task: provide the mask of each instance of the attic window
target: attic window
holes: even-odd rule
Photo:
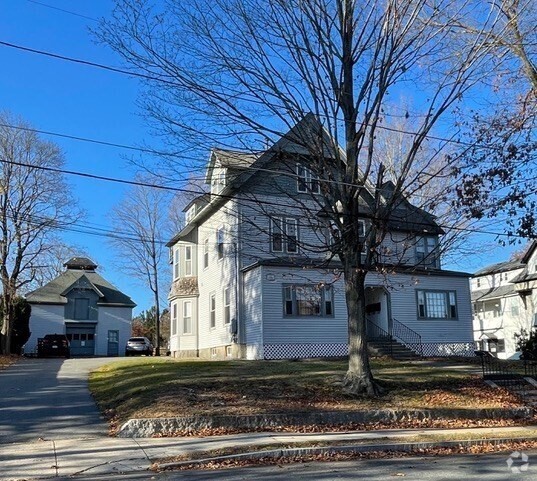
[[[224,169],[214,169],[212,178],[211,189],[211,193],[215,194],[222,191],[226,184],[226,174]]]
[[[196,213],[196,207],[195,205],[188,209],[185,215],[185,222],[188,223],[195,217]]]
[[[299,192],[320,193],[320,187],[319,182],[317,176],[313,172],[313,171],[299,164],[296,165],[297,181],[297,191]]]

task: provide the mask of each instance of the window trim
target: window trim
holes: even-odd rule
[[[229,325],[231,322],[231,289],[230,287],[226,287],[223,291],[223,296],[224,314],[223,318],[224,322],[224,325]],[[226,295],[227,292],[227,297]]]
[[[332,285],[328,284],[320,287],[316,284],[286,284],[282,284],[282,312],[284,318],[297,318],[301,319],[312,318],[334,318],[335,316],[334,290]],[[302,315],[298,313],[298,307],[296,293],[296,288],[318,288],[320,296],[320,313],[317,315]],[[291,302],[291,314],[287,313],[288,302]],[[290,297],[286,294],[291,293]],[[327,314],[328,310],[331,313]]]
[[[224,257],[224,234],[225,236],[224,226],[222,226],[217,229],[216,234],[216,247],[218,259],[219,261],[223,259]]]
[[[415,256],[417,265],[422,265],[428,267],[440,268],[439,247],[439,240],[437,236],[425,235],[417,237],[415,244]],[[430,250],[428,242],[432,238],[434,241],[434,247]],[[421,260],[419,254],[423,254],[423,258],[422,256]],[[423,253],[418,250],[423,248]],[[423,246],[421,244],[423,242]]]
[[[320,194],[320,184],[318,176],[309,168],[300,163],[296,163],[297,187],[297,193],[305,193]],[[316,186],[315,190],[311,187]],[[302,170],[303,174],[300,174]]]
[[[270,216],[270,230],[269,234],[270,240],[270,248],[271,252],[280,253],[298,254],[300,250],[299,248],[300,238],[298,218],[282,216],[275,215],[277,216]],[[280,237],[281,249],[275,248],[275,242],[277,233]],[[290,235],[291,228],[294,228],[294,236]],[[289,249],[290,245],[294,245],[295,248],[291,250]]]
[[[185,277],[192,277],[193,275],[193,250],[191,245],[185,245],[185,250],[184,254],[185,264],[184,262],[185,270]],[[187,257],[187,252],[189,253]]]
[[[442,321],[451,320],[455,321],[459,319],[459,314],[457,292],[456,290],[428,289],[416,289],[416,311],[418,320],[423,320]],[[426,293],[439,293],[445,295],[445,306],[447,317],[430,317],[428,314]],[[420,315],[420,303],[419,294],[421,291],[424,295],[424,315]],[[455,309],[455,315],[451,316],[451,309],[452,305]],[[453,296],[454,304],[451,304],[451,295]]]
[[[182,333],[185,335],[191,335],[193,332],[192,325],[192,301],[188,300],[184,300],[186,301],[183,301],[182,318]],[[185,327],[186,326],[185,321],[186,323],[186,319],[190,319],[189,330],[187,331]],[[189,316],[185,315],[186,313],[186,307],[189,306]]]
[[[172,304],[172,309],[171,328],[171,336],[176,336],[177,334],[177,308],[177,304],[176,302]]]
[[[206,238],[204,242],[203,253],[203,268],[206,269],[209,267],[209,238]]]
[[[173,262],[173,276],[174,280],[176,280],[180,278],[180,250],[179,246],[174,247]]]
[[[209,293],[209,327],[211,329],[215,329],[216,327],[216,293],[214,292],[210,292],[212,293]]]

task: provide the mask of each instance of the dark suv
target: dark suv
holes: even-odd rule
[[[61,357],[70,358],[70,347],[69,342],[65,334],[47,334],[42,338],[38,339],[37,352],[37,356],[40,357],[56,356]]]

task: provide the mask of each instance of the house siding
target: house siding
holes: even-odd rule
[[[24,352],[28,354],[33,354],[37,352],[37,340],[43,337],[47,334],[65,334],[64,313],[64,305],[43,305],[33,304],[32,306],[30,329],[31,327],[31,335],[24,347]]]
[[[233,335],[232,329],[234,322],[224,323],[224,289],[229,288],[230,292],[230,322],[237,318],[236,274],[237,252],[237,219],[239,214],[237,203],[230,200],[200,225],[195,236],[197,243],[192,243],[193,257],[195,264],[194,276],[197,276],[197,295],[178,298],[172,297],[170,307],[173,313],[173,304],[177,303],[178,320],[177,335],[171,337],[170,347],[173,355],[177,357],[222,357],[224,350],[216,348],[232,345]],[[182,334],[182,304],[185,300],[191,300],[193,304],[192,317],[193,330],[191,334]],[[214,292],[216,303],[216,324],[213,329],[210,325],[210,311],[209,298]],[[219,259],[217,247],[217,229],[224,227],[224,244],[223,257]],[[204,268],[204,248],[206,239],[209,239],[209,266]],[[173,247],[188,245],[188,243],[181,241]],[[183,259],[180,264],[183,268]]]
[[[263,358],[263,291],[262,286],[263,268],[259,267],[244,274],[244,289],[243,287],[244,298],[248,300],[244,304],[244,311],[243,323],[245,335],[246,355],[246,359],[259,359]]]
[[[389,276],[389,283],[386,284],[390,291],[391,307],[391,313],[392,317],[403,323],[409,328],[419,333],[423,343],[449,344],[454,343],[471,343],[473,338],[472,331],[472,317],[469,284],[467,277],[453,277],[415,274],[411,275],[395,274]],[[455,291],[457,303],[457,319],[418,319],[416,290],[422,290]],[[367,276],[367,283],[386,283],[385,279],[378,275],[372,273]]]
[[[98,306],[98,322],[96,326],[95,337],[95,355],[100,356],[108,356],[108,331],[118,331],[119,339],[118,347],[119,356],[124,356],[127,341],[131,334],[131,326],[132,320],[131,318],[132,308],[118,307]]]

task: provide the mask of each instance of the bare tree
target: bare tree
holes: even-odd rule
[[[489,45],[487,59],[489,66],[483,79],[490,85],[489,96],[480,100],[487,108],[478,110],[475,105],[460,122],[466,132],[465,140],[474,145],[462,153],[461,168],[464,175],[462,183],[458,187],[459,205],[468,217],[480,220],[488,218],[500,221],[507,233],[524,236],[533,236],[537,231],[537,219],[535,215],[537,167],[537,141],[535,136],[537,117],[537,5],[534,0],[495,0],[487,4],[477,0],[467,16],[457,26],[461,35],[471,40],[478,38],[486,39]],[[496,18],[495,22],[486,21],[491,17],[483,14],[483,8],[491,8]]]
[[[160,336],[161,296],[164,291],[163,286],[169,282],[168,270],[166,265],[168,252],[165,246],[165,240],[170,234],[170,226],[167,211],[170,196],[162,190],[141,186],[136,186],[127,193],[122,202],[113,209],[111,215],[113,224],[121,227],[121,234],[112,237],[110,242],[117,250],[119,261],[119,266],[126,274],[139,281],[144,287],[148,287],[153,295],[155,324],[156,356],[160,355]]]
[[[366,346],[365,279],[368,272],[384,269],[378,261],[382,243],[391,223],[396,221],[409,189],[417,191],[433,177],[446,173],[437,171],[432,175],[420,175],[412,169],[421,149],[442,120],[448,125],[452,110],[481,78],[480,68],[488,36],[479,36],[469,43],[453,33],[465,14],[465,1],[449,20],[441,14],[451,1],[441,0],[431,7],[425,0],[284,0],[216,0],[210,3],[170,0],[157,10],[141,0],[117,0],[113,18],[103,21],[97,35],[123,57],[129,67],[149,78],[142,103],[151,122],[175,150],[180,145],[207,149],[208,143],[238,148],[251,152],[259,151],[308,117],[308,128],[292,130],[292,139],[320,182],[321,195],[311,197],[307,210],[316,205],[326,216],[333,238],[331,249],[342,264],[348,313],[349,365],[343,384],[349,392],[377,395],[380,389],[372,377]],[[402,151],[391,183],[384,163],[377,163],[377,133],[384,129],[393,106],[392,94],[409,89],[419,89],[418,108],[412,114],[407,148]],[[425,173],[435,159],[431,158],[419,169]],[[365,234],[359,219],[369,219]],[[445,142],[436,142],[439,153]]]
[[[14,303],[18,294],[26,289],[46,266],[46,259],[55,248],[57,237],[57,229],[67,226],[80,218],[80,212],[77,208],[62,174],[57,170],[63,167],[63,156],[60,150],[55,144],[41,140],[34,132],[7,127],[7,124],[25,128],[29,125],[5,113],[0,116],[0,278],[2,288],[1,299],[4,309],[1,351],[9,354],[13,325]]]

